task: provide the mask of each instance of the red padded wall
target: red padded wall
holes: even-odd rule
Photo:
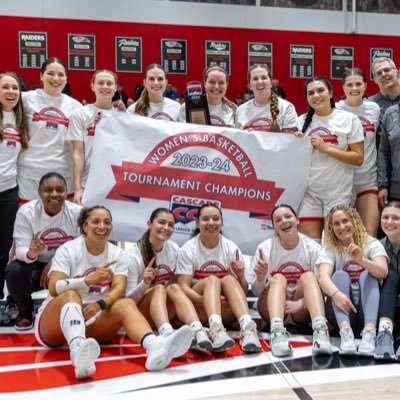
[[[330,46],[350,46],[355,48],[355,66],[361,67],[369,76],[369,55],[371,47],[384,48],[389,47],[395,49],[400,46],[400,37],[283,31],[230,28],[180,26],[136,23],[54,19],[11,17],[0,16],[1,48],[0,71],[14,70],[26,80],[28,87],[35,83],[40,84],[39,71],[35,69],[19,69],[18,50],[18,31],[31,31],[48,32],[48,55],[59,57],[67,62],[67,33],[96,35],[97,68],[115,69],[115,57],[114,48],[115,36],[138,36],[143,38],[143,66],[160,61],[160,38],[186,39],[188,47],[188,75],[169,74],[168,79],[181,92],[188,80],[200,80],[205,63],[205,40],[231,40],[231,59],[232,71],[228,93],[232,100],[245,89],[247,81],[247,45],[248,41],[273,42],[273,62],[274,76],[279,79],[287,94],[287,98],[295,104],[299,114],[305,110],[306,106],[303,96],[304,79],[289,79],[289,44],[303,44],[314,45],[315,53],[315,75],[330,76]],[[92,71],[70,71],[68,77],[72,90],[72,95],[79,100],[86,98],[91,102],[93,98],[89,86]],[[133,97],[133,87],[144,79],[141,73],[119,73],[119,77],[128,95]],[[341,81],[334,81],[335,98],[342,96]],[[377,87],[372,81],[367,91],[371,95],[377,91]],[[395,50],[394,56],[396,61],[397,55]]]

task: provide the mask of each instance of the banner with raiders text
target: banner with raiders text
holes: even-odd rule
[[[155,120],[121,112],[103,116],[96,129],[92,160],[83,200],[84,205],[102,204],[111,209],[113,217],[113,239],[132,242],[137,240],[147,228],[147,222],[152,211],[159,207],[169,208],[175,216],[175,232],[172,239],[181,245],[190,238],[195,228],[195,219],[198,208],[204,203],[211,202],[221,207],[223,214],[223,234],[238,244],[244,254],[253,254],[258,244],[274,233],[271,221],[271,212],[276,203],[287,203],[297,209],[305,191],[308,179],[312,149],[309,138],[298,138],[290,134],[251,132],[233,129]]]

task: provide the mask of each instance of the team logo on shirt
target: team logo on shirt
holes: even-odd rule
[[[349,274],[352,283],[357,283],[361,274],[365,269],[363,267],[353,260],[349,260],[351,261],[347,261],[343,267],[343,271],[344,271]]]
[[[245,130],[249,130],[264,131],[269,132],[271,129],[273,122],[272,118],[266,117],[261,117],[251,120],[244,128]]]
[[[210,116],[211,120],[211,125],[216,126],[223,126],[230,127],[229,125],[225,124],[225,122],[222,118],[217,115],[214,115],[214,114]]]
[[[59,228],[51,228],[42,232],[41,236],[40,237],[44,242],[47,248],[47,251],[53,251],[57,250],[60,246],[70,240],[74,239],[74,236],[69,235],[64,231]]]
[[[174,121],[172,117],[168,114],[160,111],[161,112],[156,112],[150,117],[153,119],[159,120]]]
[[[14,125],[10,124],[4,124],[3,129],[3,140],[8,148],[16,148],[17,143],[21,143],[21,138],[19,134]]]
[[[223,265],[219,262],[215,260],[211,260],[213,261],[208,261],[202,265],[199,269],[195,271],[194,275],[194,279],[200,280],[205,278],[211,275],[215,276],[221,279],[229,274],[228,269]]]
[[[376,130],[376,128],[375,124],[364,117],[360,116],[359,115],[359,119],[363,127],[364,131],[364,136],[369,133],[371,134],[375,134]]]
[[[87,136],[89,136],[93,137],[95,134],[95,126],[90,126],[92,127],[87,128]]]
[[[44,108],[38,113],[34,113],[32,117],[32,121],[35,122],[44,121],[46,124],[46,128],[56,130],[58,127],[58,125],[62,125],[68,127],[69,123],[69,119],[65,115],[65,114],[58,109],[54,107],[48,107]]]
[[[330,132],[330,130],[324,127],[318,127],[313,129],[306,135],[309,136],[317,136],[321,137],[324,141],[325,143],[334,144],[338,144],[338,138],[335,134]]]
[[[108,280],[92,285],[89,286],[88,294],[101,294],[107,291],[111,286],[112,282],[111,280]],[[98,270],[98,267],[89,266],[82,275],[77,275],[73,277],[75,278],[79,278],[86,277],[94,273]]]
[[[168,265],[164,264],[157,264],[157,273],[154,280],[154,284],[163,284],[163,285],[172,277],[173,273],[173,271]]]
[[[296,283],[301,276],[305,271],[303,267],[299,264],[293,261],[290,261],[285,263],[278,267],[278,269],[272,272],[272,276],[277,275],[275,274],[280,274],[284,275],[288,283]]]

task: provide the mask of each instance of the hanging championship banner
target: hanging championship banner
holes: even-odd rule
[[[297,209],[307,186],[312,150],[310,138],[298,138],[291,134],[250,132],[226,128],[160,121],[120,112],[116,115],[104,115],[97,126],[90,171],[83,198],[84,205],[103,204],[112,210],[114,231],[113,238],[125,241],[136,241],[147,228],[147,221],[152,211],[158,207],[167,207],[173,212],[176,221],[173,239],[181,245],[190,238],[195,228],[195,218],[198,209],[202,204],[210,202],[217,204],[222,208],[224,223],[223,231],[226,236],[236,242],[245,254],[253,254],[258,244],[273,234],[271,211],[277,203],[287,203]]]
[[[116,58],[115,63],[117,72],[142,72],[142,38],[138,37],[124,37],[116,36],[115,39],[115,56]]]
[[[161,39],[161,53],[162,65],[166,73],[187,74],[187,40],[169,39]]]
[[[95,58],[96,54],[95,35],[77,34],[68,34],[68,66],[70,70],[96,70],[96,60]]]
[[[224,69],[230,76],[231,70],[231,45],[229,41],[210,41],[206,40],[206,67],[214,66],[218,66]]]
[[[47,58],[47,32],[23,32],[19,31],[19,68],[40,68],[43,63]]]
[[[272,62],[272,43],[271,43],[248,42],[248,68],[255,64],[266,64],[269,68],[273,77]]]
[[[313,77],[314,71],[314,45],[290,45],[290,78],[303,78],[308,79]]]
[[[343,47],[331,46],[331,79],[342,79],[344,73],[346,69],[352,69],[354,65],[354,47]]]

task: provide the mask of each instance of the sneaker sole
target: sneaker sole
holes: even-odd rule
[[[355,356],[357,355],[357,351],[356,349],[352,350],[340,350],[339,348],[339,355],[346,356]]]
[[[154,353],[152,358],[147,358],[145,366],[150,371],[159,371],[165,369],[169,365],[173,358],[179,357],[186,353],[189,349],[191,345],[192,341],[192,333],[190,327],[186,325],[184,325],[175,332],[172,337],[170,336],[166,338],[166,341],[171,340],[170,346],[164,351],[159,351],[158,353]]]
[[[247,353],[254,353],[261,352],[262,350],[261,344],[260,346],[258,346],[255,344],[252,343],[245,346],[241,346],[242,350]]]
[[[215,348],[214,346],[212,351],[216,353],[225,351],[230,349],[234,347],[235,345],[235,343],[233,339],[229,339],[231,340],[227,340],[222,346]]]
[[[382,355],[373,354],[374,359],[377,360],[388,361],[392,361],[396,360],[396,356],[395,355],[391,356],[389,353],[385,353]]]
[[[313,348],[312,351],[312,355],[332,355],[333,351],[331,347],[327,348],[319,347],[321,348]]]
[[[361,357],[366,357],[366,358],[370,357],[374,357],[374,353],[373,351],[371,352],[363,352],[357,351],[357,355]]]
[[[96,369],[95,364],[95,360],[99,357],[100,353],[100,347],[96,340],[89,338],[80,346],[79,351],[75,357],[74,363],[75,371],[75,375],[77,379],[83,379],[87,378],[91,376],[95,373]]]
[[[205,342],[200,342],[193,348],[199,351],[206,352],[212,352],[213,348],[212,343],[209,341],[203,341]]]
[[[24,331],[31,330],[33,328],[33,324],[29,325],[31,326],[21,327],[14,326],[15,330],[20,331]]]

